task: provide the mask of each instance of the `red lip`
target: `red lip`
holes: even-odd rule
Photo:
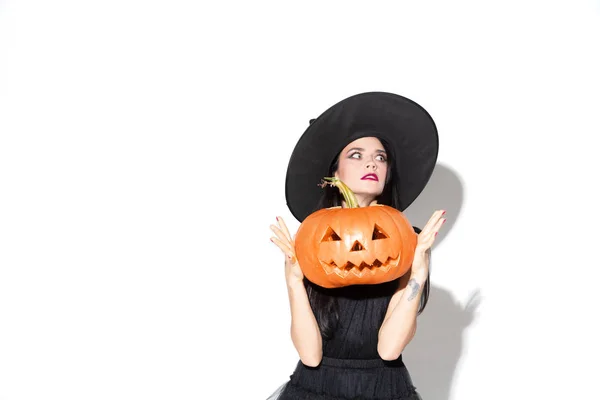
[[[379,180],[376,174],[372,173],[371,173],[362,177],[361,180],[370,180],[379,181]]]

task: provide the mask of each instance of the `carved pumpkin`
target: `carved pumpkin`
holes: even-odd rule
[[[377,284],[391,281],[403,275],[409,270],[412,263],[417,242],[417,234],[403,213],[389,206],[380,205],[358,208],[354,196],[342,182],[335,178],[325,178],[338,187],[346,199],[348,208],[335,207],[319,210],[308,216],[299,227],[295,240],[295,250],[301,269],[308,280],[322,287],[331,288],[360,284]]]

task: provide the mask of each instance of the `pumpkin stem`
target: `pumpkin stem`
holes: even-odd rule
[[[348,208],[359,208],[358,200],[355,195],[348,186],[344,183],[338,178],[334,177],[324,177],[321,184],[318,186],[325,187],[327,184],[333,187],[337,187],[344,199]]]

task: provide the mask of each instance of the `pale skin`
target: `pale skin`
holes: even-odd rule
[[[383,360],[396,360],[414,336],[416,331],[418,309],[423,288],[429,272],[430,250],[441,227],[445,221],[445,210],[436,210],[418,236],[414,259],[410,271],[400,279],[398,288],[390,300],[383,322],[379,330],[377,352]],[[275,237],[270,238],[285,254],[285,274],[291,313],[291,333],[292,341],[303,364],[313,367],[318,366],[322,358],[322,337],[315,317],[310,306],[307,293],[303,283],[303,274],[295,255],[293,239],[282,217],[277,217],[277,225],[270,225]],[[387,170],[387,161],[384,149],[379,140],[373,137],[365,137],[356,140],[347,145],[340,154],[338,168],[335,175],[350,187],[355,194],[361,207],[376,205],[376,197],[383,191]],[[377,180],[361,179],[368,174],[377,174]]]

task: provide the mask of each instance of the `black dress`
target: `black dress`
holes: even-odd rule
[[[318,367],[308,367],[299,362],[289,381],[276,391],[268,400],[356,400],[360,399],[383,400],[421,400],[401,357],[394,361],[385,361],[380,358],[377,352],[378,331],[382,323],[390,300],[398,285],[398,279],[385,284],[352,286],[336,289],[320,289],[325,295],[335,297],[339,312],[339,320],[331,339],[323,339],[323,359]]]

